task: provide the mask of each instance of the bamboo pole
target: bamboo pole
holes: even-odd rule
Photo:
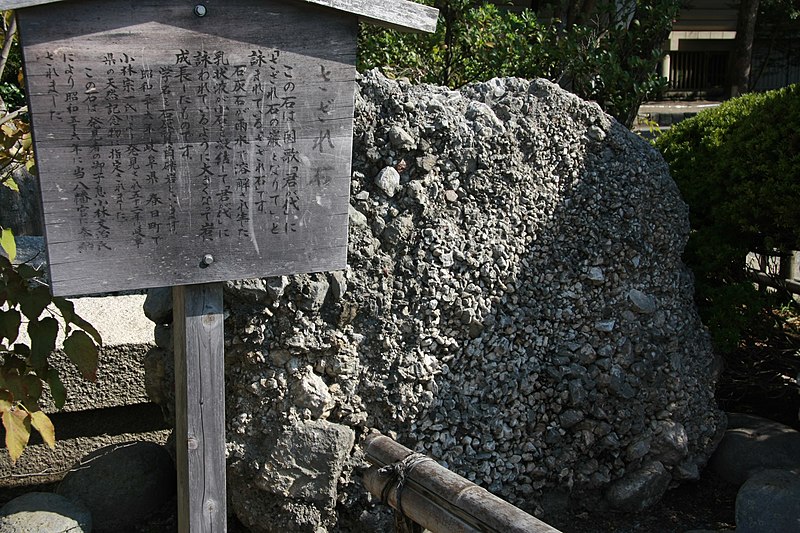
[[[371,494],[384,499],[390,505],[433,533],[471,533],[476,532],[521,533],[560,533],[552,527],[427,458],[416,460],[412,451],[389,438],[379,434],[367,438],[365,445],[366,458],[373,466],[364,474],[364,484]]]

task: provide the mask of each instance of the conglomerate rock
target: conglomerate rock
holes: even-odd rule
[[[660,154],[600,110],[548,82],[498,78],[456,91],[395,81],[369,71],[357,85],[348,269],[343,272],[274,278],[257,283],[228,283],[226,336],[229,479],[235,513],[253,531],[359,531],[374,518],[357,476],[364,460],[359,444],[372,427],[387,433],[526,510],[537,513],[554,501],[587,506],[614,505],[633,510],[656,501],[670,484],[697,477],[717,441],[724,418],[712,399],[717,371],[709,340],[692,303],[692,277],[680,259],[688,232],[687,210]],[[320,439],[318,464],[328,464],[338,483],[321,482],[313,498],[303,488],[309,483],[284,449],[293,442],[306,442],[296,450],[307,454],[308,438]]]

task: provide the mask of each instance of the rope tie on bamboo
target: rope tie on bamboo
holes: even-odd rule
[[[428,457],[419,453],[412,453],[403,459],[392,464],[386,465],[379,470],[379,473],[390,476],[383,488],[381,492],[381,502],[388,505],[388,497],[392,488],[395,488],[397,505],[396,509],[401,515],[405,516],[402,506],[402,495],[405,482],[412,469],[424,461],[433,461]]]

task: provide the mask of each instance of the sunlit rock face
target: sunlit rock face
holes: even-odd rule
[[[387,433],[526,510],[537,513],[556,502],[591,506],[607,504],[632,511],[654,503],[673,482],[696,478],[714,446],[723,418],[713,399],[716,368],[708,337],[694,309],[692,277],[680,259],[688,233],[688,212],[660,154],[596,107],[543,80],[496,79],[457,91],[390,80],[370,71],[357,84],[347,271],[228,283],[226,337],[229,488],[235,513],[253,531],[360,531],[375,518],[357,476],[364,463],[360,443],[371,428]]]

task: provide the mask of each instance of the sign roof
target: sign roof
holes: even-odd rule
[[[431,33],[435,31],[438,14],[437,9],[408,0],[290,0],[296,2],[303,2],[323,6],[353,14],[368,22],[400,30],[427,32]],[[66,0],[0,0],[0,10],[19,9],[39,5],[61,2]],[[214,0],[204,2],[209,7],[213,7]]]

